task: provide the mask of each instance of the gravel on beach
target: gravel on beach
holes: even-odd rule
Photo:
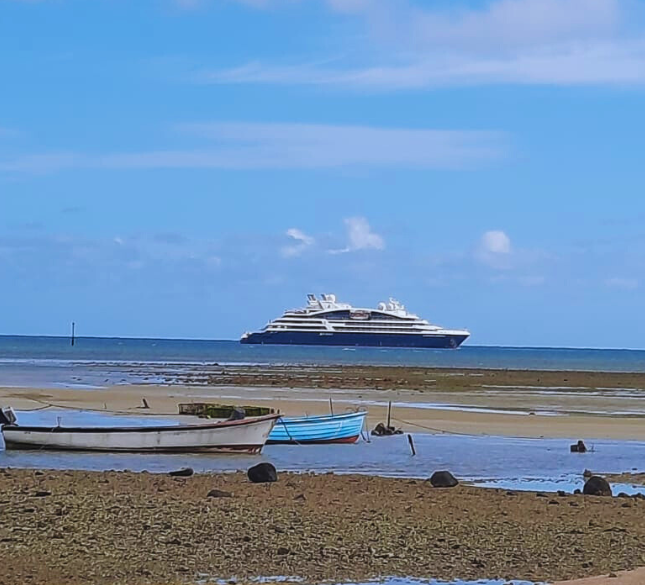
[[[458,391],[487,388],[539,389],[560,391],[565,389],[582,393],[595,389],[607,391],[628,389],[645,390],[645,373],[631,372],[562,371],[458,368],[411,367],[405,366],[332,366],[318,365],[312,366],[252,365],[218,366],[202,366],[198,371],[188,372],[178,375],[174,382],[187,385],[200,384],[211,386],[275,386],[301,388],[382,389],[410,389],[422,391]],[[160,369],[156,374],[161,377],[169,375]]]
[[[194,583],[209,578],[224,579],[282,575],[303,577],[307,582],[359,580],[388,575],[444,579],[514,578],[537,581],[567,579],[631,569],[645,564],[645,500],[515,492],[460,486],[448,489],[434,488],[427,481],[344,475],[281,474],[277,484],[251,484],[243,473],[185,477],[123,472],[40,471],[0,469],[0,584],[64,585],[81,583],[158,584]]]

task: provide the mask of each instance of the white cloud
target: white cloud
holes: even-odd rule
[[[381,250],[385,249],[385,242],[383,237],[373,231],[366,217],[348,217],[344,221],[347,231],[348,245],[344,248],[336,250],[330,250],[330,253],[335,254],[351,252],[362,250]]]
[[[314,244],[315,240],[313,237],[309,236],[302,231],[296,228],[291,228],[287,230],[286,235],[293,243],[282,248],[281,252],[284,257],[294,257],[303,253],[306,249]]]
[[[593,85],[645,85],[645,38],[642,12],[634,2],[615,0],[497,0],[476,9],[455,1],[441,10],[400,0],[396,2],[364,0],[328,0],[328,5],[336,12],[355,15],[367,30],[367,45],[362,53],[372,53],[362,64],[337,68],[315,64],[281,65],[250,63],[233,69],[202,72],[197,79],[204,82],[333,85],[361,89],[390,90],[459,85],[502,84]]]
[[[325,69],[311,66],[277,67],[252,64],[235,69],[204,74],[201,79],[215,83],[254,83],[296,85],[333,85],[357,89],[394,90],[433,88],[448,86],[460,86],[506,84],[533,85],[618,85],[625,86],[645,84],[645,40],[636,40],[627,42],[575,43],[544,47],[508,56],[492,56],[446,55],[429,59],[425,57],[402,64],[370,66],[353,69]]]
[[[500,230],[491,230],[484,233],[481,238],[475,252],[475,256],[480,262],[497,269],[504,269],[510,267],[510,259],[512,250],[511,241],[507,234]]]
[[[605,280],[605,285],[609,287],[614,288],[625,290],[636,290],[639,286],[639,282],[636,278],[613,277]]]
[[[505,232],[497,230],[492,230],[484,233],[481,239],[481,250],[486,253],[495,254],[509,254],[511,251],[511,244],[510,239]]]
[[[0,162],[0,173],[43,173],[77,168],[96,169],[158,169],[162,168],[207,169],[311,169],[353,167],[375,167],[460,169],[488,163],[503,158],[506,150],[504,134],[499,132],[388,128],[310,124],[215,123],[186,125],[178,129],[183,132],[212,140],[217,146],[210,149],[190,150],[167,150],[91,155],[76,153],[49,153],[23,156]]]

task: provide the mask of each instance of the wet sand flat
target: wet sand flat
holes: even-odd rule
[[[362,386],[353,378],[334,378],[334,388],[329,380],[321,385],[321,375],[310,373],[309,377],[299,378],[300,387],[288,387],[289,380],[267,368],[267,373],[248,379],[225,380],[228,385],[187,384],[183,381],[165,385],[122,385],[96,389],[62,388],[0,388],[0,404],[27,410],[44,408],[51,403],[66,408],[89,409],[138,415],[153,414],[176,415],[178,402],[217,402],[225,404],[267,404],[287,415],[329,414],[331,397],[335,413],[351,408],[368,409],[368,424],[370,428],[386,419],[388,402],[393,401],[393,424],[408,432],[443,432],[524,437],[645,440],[645,393],[638,388],[645,383],[645,376],[632,374],[583,374],[586,384],[592,384],[588,376],[594,377],[593,386],[578,386],[582,381],[573,377],[575,373],[536,372],[532,373],[507,372],[509,378],[496,371],[495,385],[492,378],[471,377],[472,372],[451,372],[447,382],[427,384],[416,389],[408,378],[408,387],[375,387],[368,379],[362,379]],[[546,386],[534,386],[543,382],[543,375],[558,376],[548,379]],[[151,409],[140,409],[144,397]],[[613,389],[603,384],[617,384]],[[574,386],[562,386],[570,381]]]
[[[304,577],[309,583],[324,580],[361,580],[388,575],[443,579],[514,578],[534,581],[568,579],[632,569],[645,563],[645,500],[575,496],[550,496],[463,487],[438,490],[425,481],[355,476],[281,474],[278,484],[252,485],[243,474],[203,475],[181,478],[141,473],[1,470],[0,477],[0,558],[6,568],[0,575],[0,583],[66,584],[87,583],[193,583],[206,577],[247,579],[258,576],[285,575]],[[232,494],[228,497],[206,497],[213,488]]]

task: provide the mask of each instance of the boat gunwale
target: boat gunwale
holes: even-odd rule
[[[289,424],[303,424],[321,422],[333,422],[338,419],[347,420],[355,418],[366,417],[368,413],[365,409],[364,411],[353,412],[337,414],[319,415],[296,417],[288,417],[282,416],[282,422]]]
[[[72,427],[56,426],[52,427],[40,426],[3,425],[2,432],[32,432],[55,433],[77,433],[81,434],[94,433],[131,433],[136,432],[140,433],[161,432],[170,432],[177,431],[186,432],[217,429],[238,426],[242,426],[272,420],[276,420],[282,416],[278,413],[274,414],[229,421],[230,420],[219,421],[215,423],[203,424],[190,424],[147,426],[89,427]]]

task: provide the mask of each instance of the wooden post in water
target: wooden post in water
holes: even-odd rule
[[[71,346],[74,346],[75,344],[75,322],[72,322],[72,327],[71,342]]]
[[[329,400],[330,408],[330,412],[332,416],[334,415],[333,406],[332,398],[330,396]]]
[[[386,428],[387,426],[388,430],[391,425],[391,413],[392,403],[390,400],[388,403],[387,420]]]
[[[408,434],[408,441],[411,449],[412,455],[413,456],[417,455],[416,454],[415,445],[414,447],[413,439],[411,434]]]

